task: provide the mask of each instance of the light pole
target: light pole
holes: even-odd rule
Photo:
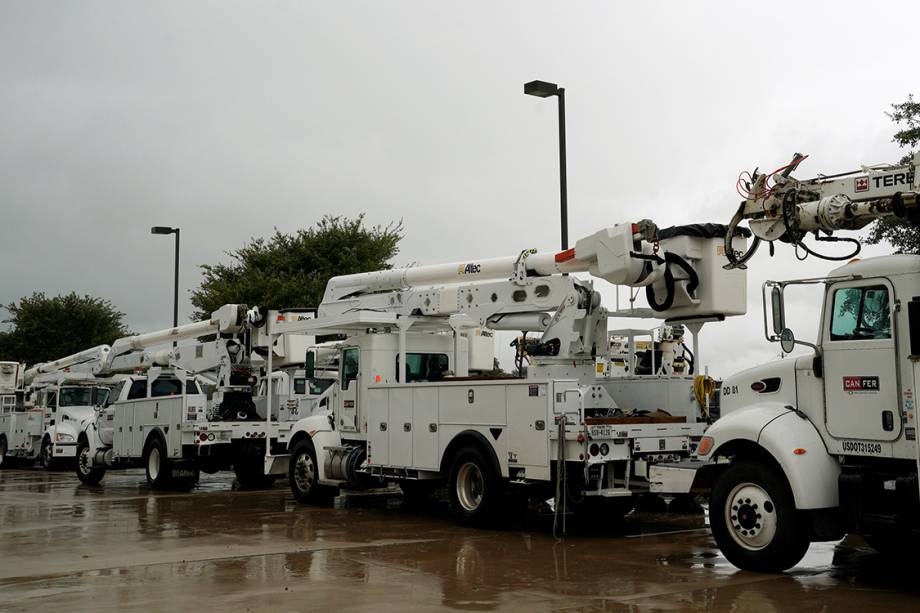
[[[180,230],[177,226],[176,228],[161,226],[155,226],[151,228],[151,234],[164,235],[175,234],[175,265],[174,288],[173,323],[173,327],[178,327],[178,304],[179,282],[179,254]]]
[[[568,250],[567,196],[566,147],[565,116],[565,89],[553,83],[536,80],[524,84],[524,94],[545,98],[552,96],[556,96],[558,100],[559,157],[560,181],[561,223],[561,250]]]

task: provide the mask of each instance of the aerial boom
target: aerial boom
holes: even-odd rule
[[[806,180],[797,180],[790,175],[809,156],[796,153],[790,163],[770,173],[742,173],[735,187],[744,198],[729,225],[726,240],[727,269],[742,267],[753,255],[761,241],[779,241],[791,244],[806,254],[830,260],[848,260],[860,252],[860,242],[853,238],[838,238],[831,235],[837,230],[858,230],[879,219],[891,217],[902,219],[920,226],[920,211],[916,168],[920,162],[920,154],[916,154],[907,164],[864,167],[859,170],[830,176],[822,175]],[[854,246],[852,252],[842,255],[820,254],[804,243],[804,237],[811,232],[819,242],[848,242]],[[747,251],[739,253],[728,247],[732,231],[745,219],[755,238]]]

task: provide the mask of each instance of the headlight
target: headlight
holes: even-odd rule
[[[55,442],[72,442],[75,440],[73,436],[69,434],[63,433],[55,433]]]
[[[697,449],[698,456],[707,456],[712,449],[714,443],[714,439],[705,435],[701,440]]]

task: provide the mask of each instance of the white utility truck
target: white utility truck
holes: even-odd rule
[[[10,449],[18,446],[21,433],[29,432],[28,436],[22,438],[28,438],[31,446],[32,437],[31,432],[41,435],[41,416],[33,416],[30,411],[25,411],[23,403],[23,365],[17,362],[3,361],[0,365],[0,468],[8,466],[13,458],[9,453]]]
[[[98,370],[106,373],[129,372],[140,367],[144,373],[131,375],[116,386],[107,405],[98,408],[93,418],[84,422],[78,441],[77,475],[84,484],[98,484],[108,468],[142,466],[152,487],[189,487],[198,481],[199,471],[212,472],[232,468],[243,487],[264,485],[271,477],[263,472],[263,457],[269,444],[285,446],[287,432],[299,416],[299,405],[281,407],[280,415],[267,404],[261,416],[253,391],[273,369],[272,357],[282,367],[304,362],[305,347],[316,341],[291,335],[279,336],[266,345],[260,331],[267,319],[257,310],[238,305],[226,305],[204,321],[114,341],[105,363]],[[150,349],[160,344],[216,334],[218,339],[159,351]],[[300,321],[312,317],[312,313],[292,310],[267,313],[275,321]],[[193,376],[208,372],[214,376],[214,390],[208,395]],[[261,355],[265,369],[254,367],[254,359]]]
[[[698,228],[670,229],[666,240],[650,221],[609,227],[579,241],[572,250],[543,254],[530,249],[510,257],[380,271],[331,278],[314,320],[290,324],[268,321],[265,333],[270,337],[292,331],[341,335],[338,381],[326,391],[330,407],[297,423],[289,435],[290,458],[266,458],[270,471],[286,459],[290,486],[298,501],[312,502],[337,487],[359,488],[382,480],[399,482],[407,493],[425,492],[446,482],[458,521],[473,524],[487,521],[501,510],[509,487],[543,500],[556,493],[558,508],[582,511],[605,510],[610,520],[632,508],[632,494],[641,490],[650,465],[688,457],[706,427],[688,379],[670,362],[667,371],[647,376],[597,377],[597,358],[607,353],[609,316],[591,282],[575,275],[581,273],[645,291],[657,317],[683,322],[696,332],[703,323],[746,312],[745,270],[721,268],[724,225],[709,233]],[[477,329],[535,332],[538,340],[525,344],[530,361],[526,378],[469,376],[468,333]],[[733,249],[744,250],[746,240],[740,234],[732,240]]]
[[[48,470],[53,470],[75,462],[77,439],[82,423],[94,415],[95,407],[106,403],[112,381],[95,377],[87,373],[60,371],[38,375],[26,389],[25,406],[40,411],[43,416],[44,427],[37,459],[40,465]]]
[[[780,343],[786,354],[797,344],[809,347],[812,352],[752,368],[723,380],[721,394],[722,417],[707,431],[698,449],[699,461],[653,467],[651,477],[655,492],[697,491],[710,496],[710,522],[715,540],[729,561],[743,569],[778,572],[797,564],[812,541],[835,540],[850,532],[860,533],[879,550],[917,551],[920,508],[916,395],[920,354],[920,255],[894,255],[851,261],[823,278],[767,282],[764,287],[764,324],[767,340]],[[753,174],[743,186],[747,196],[730,226],[746,219],[758,240],[791,242],[800,252],[821,256],[802,242],[806,232],[825,233],[819,240],[828,241],[836,229],[859,229],[878,217],[896,216],[920,224],[916,169],[920,155],[906,165],[867,167],[855,172],[798,181],[789,175],[805,157],[796,154],[792,163],[770,174]],[[784,295],[805,284],[823,287],[818,336],[814,344],[797,340],[785,324]],[[729,268],[745,264],[754,250],[730,254]]]
[[[69,461],[73,462],[79,423],[93,412],[94,403],[104,401],[107,391],[107,383],[87,374],[69,372],[69,368],[83,360],[98,356],[106,347],[97,347],[54,362],[41,364],[25,370],[18,365],[17,375],[20,387],[18,391],[18,410],[10,411],[10,417],[0,420],[0,434],[4,439],[4,455],[11,459],[29,462],[37,461],[46,468],[51,469]]]

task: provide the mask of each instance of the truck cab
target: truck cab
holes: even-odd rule
[[[807,346],[812,352],[746,370],[724,380],[721,392],[722,417],[705,434],[698,453],[709,464],[695,475],[693,486],[710,492],[712,532],[729,561],[744,569],[781,571],[799,562],[811,541],[834,540],[849,532],[861,533],[881,550],[914,542],[920,537],[915,521],[920,509],[916,420],[916,362],[920,353],[920,256],[896,255],[854,261],[835,270],[827,278],[767,283],[764,288],[765,327],[773,320],[766,339],[780,342],[786,354],[797,345]],[[818,337],[814,343],[799,341],[785,324],[784,295],[803,283],[824,287]]]
[[[95,407],[105,403],[110,391],[109,386],[93,377],[76,373],[61,372],[42,376],[33,383],[31,392],[35,408],[42,410],[44,429],[38,457],[39,463],[45,468],[51,470],[59,467],[66,462],[72,462],[76,456],[76,446],[81,424],[95,415]]]

